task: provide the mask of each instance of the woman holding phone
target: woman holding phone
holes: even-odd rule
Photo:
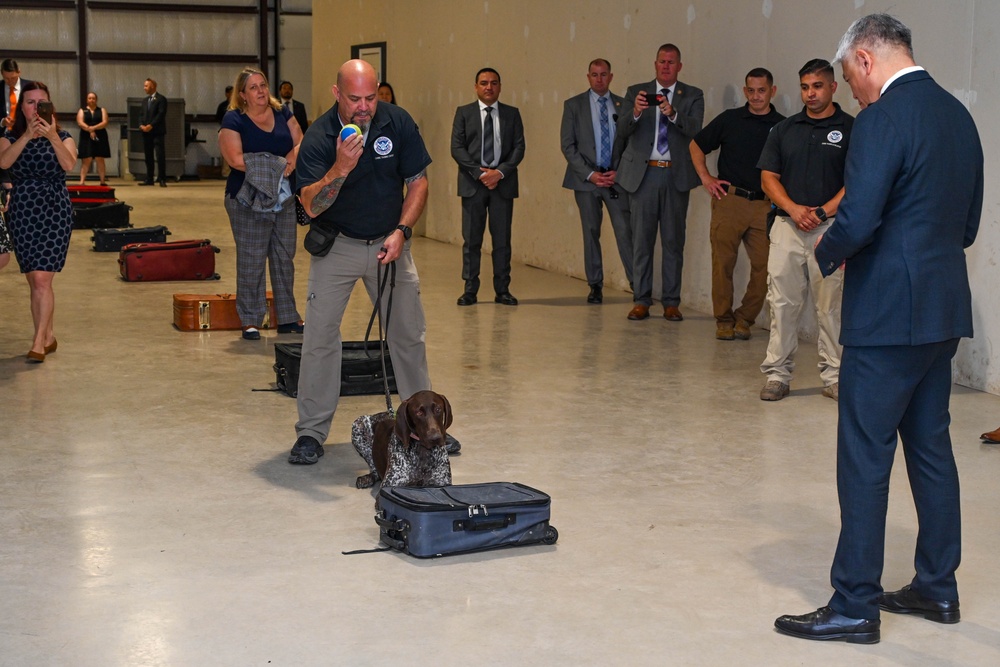
[[[44,83],[34,81],[23,86],[13,126],[0,139],[0,167],[9,170],[13,185],[8,214],[9,228],[18,265],[29,283],[31,312],[34,324],[34,338],[26,359],[30,363],[43,363],[47,355],[56,351],[57,344],[53,329],[54,305],[53,278],[65,265],[72,228],[72,209],[66,184],[66,173],[72,169],[77,159],[76,145],[70,134],[58,128],[48,90]]]

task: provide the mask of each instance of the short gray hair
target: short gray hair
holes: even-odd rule
[[[909,57],[913,57],[911,30],[898,19],[888,14],[880,13],[865,16],[856,20],[849,28],[840,40],[834,62],[841,62],[849,55],[850,51],[856,48],[864,48],[871,51],[877,51],[887,48],[901,48],[905,50]]]

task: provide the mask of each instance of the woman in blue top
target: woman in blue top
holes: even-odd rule
[[[34,337],[27,359],[29,363],[42,363],[46,355],[56,351],[57,343],[53,330],[54,296],[52,284],[54,277],[65,265],[72,228],[72,209],[66,184],[66,173],[74,167],[77,159],[76,144],[69,133],[58,128],[54,113],[43,118],[38,112],[39,102],[50,103],[49,91],[45,84],[36,81],[23,85],[13,126],[0,139],[0,169],[8,169],[13,183],[9,212],[9,230],[18,264],[29,285],[31,311],[34,323]]]
[[[294,272],[293,262],[297,243],[297,233],[294,196],[283,200],[271,197],[278,191],[278,177],[292,178],[302,131],[292,113],[271,96],[265,75],[259,70],[247,67],[238,74],[219,135],[221,155],[232,169],[227,180],[224,204],[230,219],[237,250],[237,310],[246,340],[260,340],[259,328],[267,315],[265,264],[269,264],[271,282],[278,319],[277,333],[302,333],[304,325],[296,308],[293,290]],[[286,193],[294,192],[294,184],[288,183]]]

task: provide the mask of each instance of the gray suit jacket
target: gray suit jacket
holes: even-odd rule
[[[479,180],[481,170],[482,124],[478,101],[457,108],[453,126],[451,153],[458,166],[458,195],[462,197],[474,196],[478,187],[486,188]],[[502,198],[518,198],[518,180],[517,167],[524,156],[525,144],[522,120],[518,108],[497,102],[501,139],[501,154],[497,169],[505,175],[497,185],[496,191]]]
[[[647,168],[649,157],[654,145],[657,109],[646,109],[637,121],[633,119],[632,111],[636,96],[641,91],[655,94],[658,84],[654,81],[629,87],[622,106],[623,111],[619,116],[615,146],[615,154],[620,156],[616,181],[629,193],[633,193],[638,189]],[[678,81],[674,93],[673,105],[677,112],[677,117],[670,129],[671,158],[673,165],[673,183],[677,190],[683,192],[696,188],[701,184],[693,165],[688,146],[703,124],[705,102],[701,89]]]
[[[597,150],[594,133],[590,94],[590,89],[565,101],[561,127],[561,150],[567,161],[567,166],[562,187],[578,191],[592,191],[597,187],[586,178],[596,169],[597,159]],[[612,122],[616,122],[613,116],[620,116],[622,112],[623,98],[611,93],[612,106],[609,110]],[[616,162],[613,154],[611,168],[616,169]]]

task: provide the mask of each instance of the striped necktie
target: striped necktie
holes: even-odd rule
[[[599,97],[600,106],[601,152],[599,159],[599,166],[606,169],[610,166],[610,156],[611,150],[610,137],[609,118],[607,106],[607,98]]]

